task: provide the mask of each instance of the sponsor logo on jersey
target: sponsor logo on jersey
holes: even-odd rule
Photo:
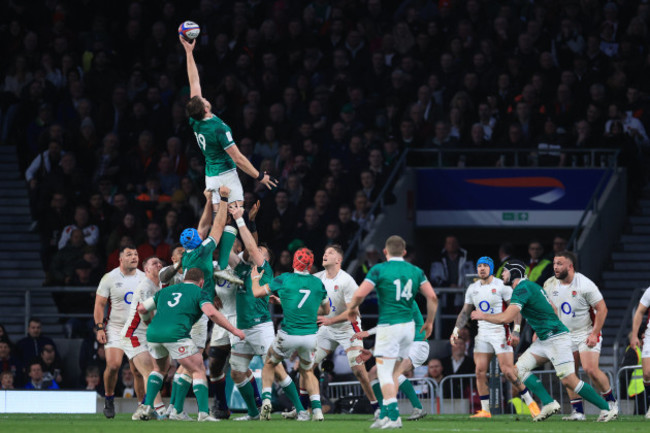
[[[559,292],[557,291],[553,291],[552,294],[552,296],[556,296],[555,297],[559,296]]]

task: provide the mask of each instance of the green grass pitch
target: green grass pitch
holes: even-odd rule
[[[325,415],[324,423],[288,421],[275,414],[270,422],[235,422],[231,420],[217,423],[198,423],[162,421],[135,422],[130,420],[129,414],[119,414],[114,420],[105,420],[102,414],[92,415],[43,415],[1,414],[0,419],[0,431],[8,433],[77,433],[107,433],[111,432],[126,433],[160,433],[185,431],[198,432],[212,432],[222,430],[231,433],[286,433],[298,431],[302,433],[337,433],[366,431],[370,432],[370,415]],[[573,433],[586,432],[593,433],[616,432],[650,432],[650,420],[646,421],[643,416],[626,416],[619,420],[608,423],[595,423],[595,416],[590,416],[586,422],[571,422],[563,421],[557,415],[542,423],[533,423],[528,417],[504,416],[497,416],[491,419],[469,420],[466,416],[450,415],[430,415],[423,419],[415,422],[404,421],[401,431],[408,432],[451,432],[522,433],[533,432],[556,433]]]

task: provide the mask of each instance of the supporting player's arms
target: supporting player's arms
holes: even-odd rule
[[[491,323],[498,324],[507,324],[513,322],[517,316],[520,312],[519,306],[513,305],[509,305],[507,309],[503,312],[498,314],[487,314],[483,312],[478,310],[474,310],[471,314],[471,318],[474,320],[484,320]]]
[[[257,269],[257,266],[252,266],[251,270],[252,292],[256,298],[260,298],[271,294],[268,283],[260,287],[260,279],[264,273],[263,269],[260,273]]]
[[[198,71],[193,55],[193,48],[194,50],[196,39],[191,42],[187,41],[183,36],[179,35],[180,40],[186,53],[187,65],[187,71],[190,87],[190,97],[198,96],[202,96],[201,92],[200,81]]]
[[[108,298],[97,294],[95,298],[94,313],[93,312],[95,324],[99,324],[103,323],[104,319],[104,313],[106,306],[108,302]],[[105,330],[101,329],[97,331],[96,339],[100,343],[105,344],[107,341]]]
[[[228,209],[230,213],[235,220],[239,229],[239,233],[244,243],[245,249],[248,251],[250,259],[256,266],[260,267],[264,264],[265,260],[252,234],[243,220],[244,208],[239,206]]]
[[[426,281],[420,285],[420,292],[426,297],[427,301],[427,317],[420,331],[425,333],[425,338],[428,338],[431,334],[433,327],[433,323],[437,312],[438,304],[438,299],[436,295],[430,282]]]
[[[322,316],[325,315],[329,314],[330,312],[329,298],[325,298],[320,305],[317,314]]]
[[[220,201],[217,212],[215,215],[211,230],[210,235],[215,241],[218,244],[223,233],[226,222],[228,202]],[[229,196],[230,192],[230,189],[222,185],[219,190],[220,195],[224,197]]]
[[[355,291],[351,300],[347,305],[346,313],[348,318],[351,322],[355,321],[357,317],[357,310],[367,295],[374,289],[374,285],[367,280],[364,280],[356,291]]]
[[[592,348],[596,346],[599,340],[601,331],[608,312],[608,310],[604,299],[602,299],[592,307],[597,311],[593,320],[593,329],[590,335],[586,338],[586,343],[588,347]]]
[[[325,315],[320,315],[317,320],[317,324],[320,326],[329,326],[334,324],[348,321],[348,311],[349,307],[346,303],[346,310],[339,314],[333,317],[325,317]],[[358,308],[357,313],[358,315]]]
[[[250,176],[258,180],[269,189],[271,189],[277,185],[277,180],[265,172],[260,180],[260,173],[252,164],[247,157],[242,154],[237,145],[231,145],[226,150],[226,151],[236,164],[236,166]]]
[[[212,198],[212,191],[206,190],[205,189],[204,194],[206,198],[206,202],[201,216],[199,222],[197,229],[201,239],[205,239],[209,231],[212,224],[213,211]]]
[[[212,304],[205,302],[207,303],[202,304],[201,309],[214,323],[220,326],[228,331],[242,340],[246,339],[245,338],[245,334],[240,330],[233,326],[222,313],[220,313]]]
[[[160,282],[163,284],[168,284],[181,267],[181,260],[173,264],[162,269],[159,274]]]
[[[630,342],[630,346],[633,348],[640,347],[640,341],[638,337],[639,330],[644,318],[645,313],[649,308],[640,303],[639,304],[634,315],[631,333]]]

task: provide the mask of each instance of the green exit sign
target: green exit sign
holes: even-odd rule
[[[528,221],[529,217],[529,216],[528,212],[503,212],[502,215],[502,220],[505,221]]]

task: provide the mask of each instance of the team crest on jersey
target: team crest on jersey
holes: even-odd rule
[[[577,291],[573,290],[575,291],[572,291],[572,296],[575,297],[577,296]]]
[[[186,349],[185,347],[181,347],[178,349],[179,353],[183,353],[187,350]]]
[[[337,285],[334,286],[334,291],[338,291],[339,290],[339,286]]]
[[[496,294],[497,292],[496,288],[493,288],[492,290],[492,294]]]

